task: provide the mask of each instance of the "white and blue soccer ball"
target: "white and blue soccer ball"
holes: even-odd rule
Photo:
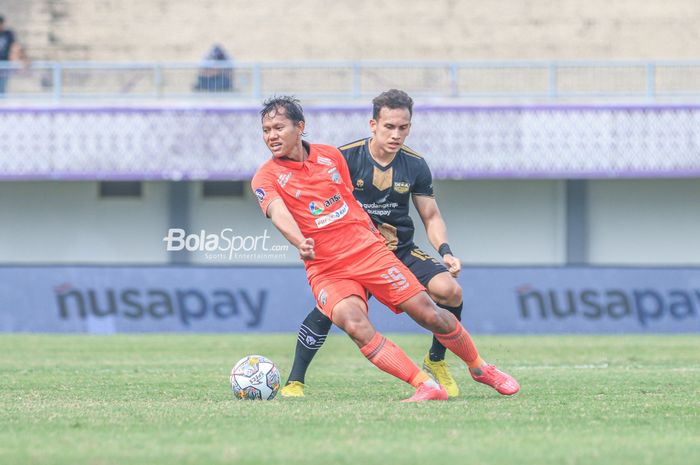
[[[280,387],[280,376],[279,371],[275,363],[263,356],[257,355],[250,355],[243,358],[236,363],[231,371],[230,380],[231,385],[234,395],[237,399],[248,400],[272,400],[276,395]]]

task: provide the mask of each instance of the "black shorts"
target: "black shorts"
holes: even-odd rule
[[[423,286],[428,287],[428,282],[436,275],[443,272],[448,272],[448,270],[441,262],[429,255],[413,244],[409,247],[405,247],[395,251],[396,256],[405,264],[421,283]]]

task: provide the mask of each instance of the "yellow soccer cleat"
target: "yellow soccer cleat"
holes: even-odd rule
[[[304,397],[304,389],[305,385],[298,381],[291,381],[283,387],[280,391],[281,397]]]
[[[429,355],[426,355],[423,362],[423,368],[433,379],[444,387],[450,397],[457,397],[459,394],[459,387],[449,371],[447,362],[445,360],[434,362],[430,360]]]

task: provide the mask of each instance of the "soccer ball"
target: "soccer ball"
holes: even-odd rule
[[[230,380],[232,389],[236,398],[246,400],[272,400],[276,395],[280,387],[280,374],[274,362],[260,355],[250,355],[243,358],[236,363],[231,371]]]

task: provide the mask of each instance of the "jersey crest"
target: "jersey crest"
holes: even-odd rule
[[[394,189],[397,193],[402,194],[409,192],[410,188],[410,183],[406,182],[395,182],[394,185]]]

